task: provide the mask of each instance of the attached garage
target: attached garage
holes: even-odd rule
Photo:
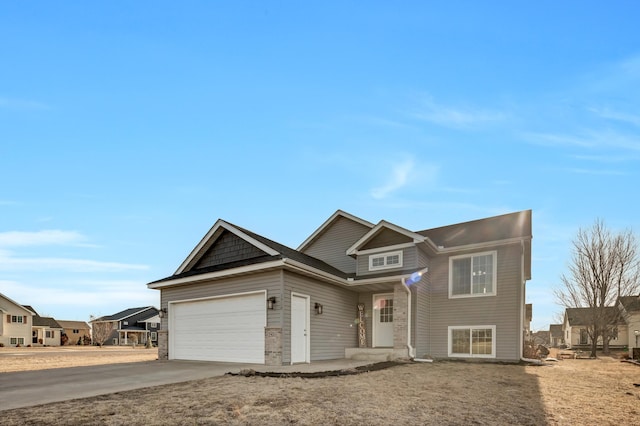
[[[257,292],[169,303],[169,359],[249,363],[264,364],[266,313],[266,291]]]

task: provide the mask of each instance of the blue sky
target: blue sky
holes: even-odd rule
[[[171,275],[218,217],[295,248],[338,208],[375,223],[383,219],[415,231],[526,209],[533,209],[533,278],[528,284],[527,302],[534,304],[533,328],[546,329],[559,309],[551,293],[569,260],[571,242],[579,227],[589,227],[599,217],[612,229],[640,229],[638,191],[640,156],[640,4],[636,2],[399,2],[157,2],[3,2],[0,11],[0,292],[21,303],[31,305],[42,315],[82,320],[136,306],[158,305],[160,293],[147,289],[145,283]]]

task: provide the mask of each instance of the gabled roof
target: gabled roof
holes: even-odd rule
[[[62,328],[58,322],[54,318],[50,317],[43,317],[38,314],[31,306],[27,305],[22,305],[27,309],[34,313],[32,321],[32,326],[39,327]]]
[[[549,331],[552,337],[556,337],[561,338],[563,337],[563,325],[561,324],[551,324],[550,327]]]
[[[342,217],[370,228],[374,228],[374,224],[367,221],[351,214],[338,209],[334,214],[330,217],[300,245],[297,249],[299,251],[303,251],[321,235],[327,229],[338,219]]]
[[[90,327],[86,322],[82,321],[73,321],[57,320],[58,323],[62,328],[67,329],[90,329]]]
[[[36,313],[28,308],[16,302],[2,293],[0,293],[0,297],[3,298],[9,302],[13,304],[19,308],[26,311],[31,315],[36,315]],[[1,304],[0,307],[0,311],[2,311],[3,310]]]
[[[265,252],[266,255],[275,256],[279,254],[277,250],[275,250],[269,246],[262,243],[249,235],[243,230],[219,218],[214,225],[187,257],[176,271],[174,275],[178,275],[189,270],[206,252],[207,250],[216,240],[220,236],[224,230],[226,230],[236,235],[250,244]]]
[[[619,301],[628,313],[633,312],[640,312],[640,295],[636,296],[624,296],[619,298]]]
[[[112,315],[100,317],[92,321],[93,322],[119,321],[124,320],[137,314],[141,313],[150,309],[149,316],[156,315],[158,310],[152,306],[146,306],[148,307],[129,308]]]
[[[582,307],[578,308],[566,308],[565,314],[570,326],[589,326],[592,322],[592,308],[586,307]],[[617,307],[605,307],[603,311],[609,325],[621,325],[625,324],[624,320],[620,314],[620,312]]]
[[[201,268],[194,270],[189,270],[155,281],[149,284],[154,284],[209,273],[256,264],[265,264],[269,262],[286,259],[290,259],[311,267],[345,279],[352,276],[343,272],[332,266],[318,259],[300,252],[245,229],[220,220],[222,228],[232,227],[236,231],[235,234],[252,244],[257,244],[268,249],[274,255],[265,254],[265,256]],[[212,241],[205,246],[209,246],[215,241]],[[209,238],[213,238],[217,235],[213,234]],[[188,264],[196,264],[193,260]],[[184,268],[180,267],[178,271]],[[201,247],[204,249],[205,245]]]
[[[358,250],[368,242],[370,241],[384,229],[388,229],[396,233],[400,234],[413,240],[413,243],[419,243],[425,240],[424,236],[413,232],[386,221],[382,220],[372,228],[369,232],[364,235],[350,247],[347,250],[347,254],[350,255],[357,254]]]
[[[442,227],[419,231],[418,234],[425,236],[439,248],[443,248],[461,246],[475,244],[479,242],[487,242],[509,240],[516,238],[531,238],[532,232],[531,210],[525,210],[519,212],[506,214]]]

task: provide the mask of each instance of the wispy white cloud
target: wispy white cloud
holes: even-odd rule
[[[41,102],[21,99],[10,98],[0,97],[0,108],[8,109],[21,110],[44,110],[49,109],[49,106]]]
[[[54,257],[18,257],[7,251],[0,251],[0,270],[10,271],[22,270],[26,271],[61,270],[71,272],[116,272],[140,270],[145,270],[149,269],[148,265],[101,261],[85,259],[64,258]]]
[[[83,243],[87,238],[80,233],[75,231],[51,230],[43,230],[32,232],[16,231],[0,232],[0,247],[16,247],[33,246],[56,245],[75,245]]]
[[[604,119],[613,120],[630,124],[637,126],[640,126],[640,114],[635,114],[614,110],[608,107],[602,108],[589,108],[588,110],[593,113]]]
[[[71,319],[88,319],[74,315],[70,317],[64,317],[54,314],[53,311],[66,311],[80,308],[96,315],[107,315],[129,307],[158,305],[159,292],[147,289],[143,282],[128,280],[113,280],[85,281],[81,283],[62,284],[55,282],[45,285],[34,283],[27,285],[17,281],[5,280],[0,280],[0,288],[15,301],[33,306],[39,314],[45,316],[52,315],[62,320]]]
[[[575,174],[598,175],[607,176],[605,175],[614,176],[623,176],[628,174],[628,173],[618,170],[605,169],[601,169],[591,168],[592,169],[584,168],[569,168],[565,170]]]
[[[520,136],[534,144],[549,146],[573,146],[587,148],[616,148],[624,150],[636,151],[640,151],[640,137],[633,135],[629,135],[612,129],[600,130],[580,130],[574,135],[558,133],[524,133]]]
[[[454,107],[438,104],[431,99],[427,99],[423,101],[420,110],[410,114],[415,118],[443,126],[461,128],[472,127],[478,125],[502,121],[506,119],[508,115],[503,112],[477,108],[465,107]]]
[[[391,176],[390,176],[385,184],[379,187],[377,187],[371,190],[371,196],[376,199],[381,199],[385,198],[393,192],[398,190],[407,184],[410,176],[414,169],[415,164],[413,159],[407,159],[392,166]]]

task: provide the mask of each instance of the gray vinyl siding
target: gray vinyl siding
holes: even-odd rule
[[[520,343],[521,290],[523,286],[521,276],[521,244],[514,245],[497,248],[497,280],[495,296],[474,297],[449,299],[448,292],[448,280],[449,256],[442,255],[433,259],[430,265],[430,305],[428,309],[428,320],[429,340],[426,350],[428,354],[436,358],[448,358],[448,326],[496,325],[496,360],[507,360],[514,361],[519,359]],[[424,347],[421,341],[418,349],[422,351]],[[472,252],[458,254],[472,254]]]
[[[275,296],[277,300],[274,310],[267,310],[267,325],[271,327],[282,327],[283,308],[282,275],[281,271],[270,271],[237,277],[227,278],[223,281],[211,281],[161,289],[161,308],[167,308],[169,302],[185,300],[196,299],[265,290],[267,291],[267,297]],[[168,330],[167,316],[161,319],[161,329]]]
[[[346,251],[350,247],[366,233],[371,229],[366,226],[343,217],[339,217],[316,240],[302,252],[306,254],[321,260],[342,271],[348,273],[356,273],[356,262],[354,258],[346,255]]]
[[[407,236],[386,228],[383,228],[380,232],[376,234],[374,238],[373,238],[360,248],[360,250],[365,250],[378,248],[407,243],[414,241]]]
[[[416,357],[423,358],[430,356],[429,339],[428,340],[430,323],[429,321],[431,309],[429,292],[431,291],[432,274],[430,269],[418,283],[412,286],[412,296],[414,303],[412,309],[414,336],[413,344],[416,351]],[[420,267],[429,266],[431,269],[431,264],[425,264]]]
[[[357,260],[357,276],[363,276],[391,272],[396,271],[415,270],[419,269],[418,260],[418,248],[414,246],[398,250],[387,250],[391,252],[398,251],[402,251],[403,255],[403,259],[402,266],[396,268],[382,269],[371,271],[369,271],[369,257],[377,255],[388,251],[383,248],[381,248],[379,252],[367,254],[358,255]]]
[[[357,309],[358,297],[357,293],[340,287],[324,283],[320,281],[290,272],[284,272],[284,290],[283,307],[285,311],[283,331],[283,364],[291,363],[291,308],[291,292],[302,294],[310,297],[310,361],[314,361],[345,358],[345,348],[357,347],[357,327],[354,320],[357,316]],[[315,313],[314,306],[316,302],[323,305],[323,314],[319,315]]]

